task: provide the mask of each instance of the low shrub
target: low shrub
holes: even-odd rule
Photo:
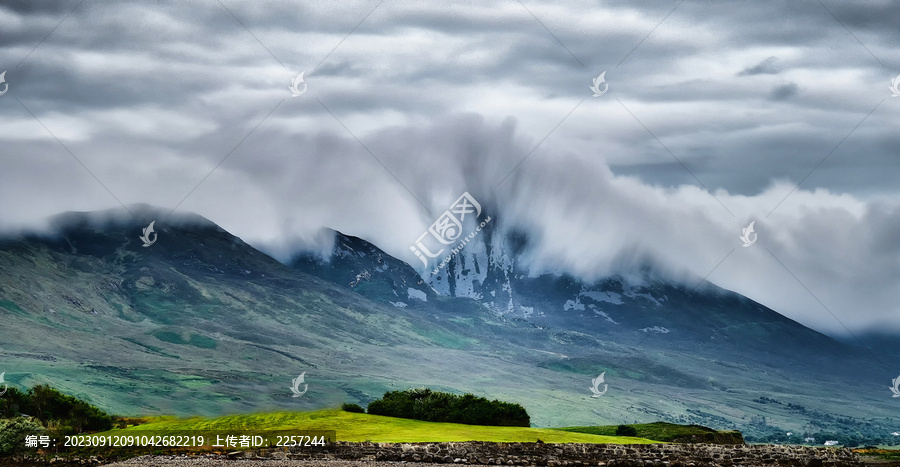
[[[4,419],[0,420],[0,456],[11,456],[25,449],[25,438],[29,435],[36,435],[44,430],[43,426],[32,418],[16,417],[17,418]]]
[[[32,388],[27,392],[27,396],[34,411],[33,415],[46,425],[50,422],[72,429],[77,433],[84,432],[103,431],[111,429],[113,425],[113,417],[96,407],[74,397],[66,395],[47,385],[39,385]]]
[[[114,417],[104,412],[98,408],[84,401],[62,393],[47,385],[37,385],[24,392],[12,387],[0,400],[0,419],[15,419],[21,414],[32,416],[42,425],[60,432],[70,432],[74,433],[103,431],[111,429],[113,425]]]
[[[341,405],[341,410],[352,413],[365,413],[365,409],[361,406],[357,404],[353,403],[345,403]]]
[[[637,437],[638,435],[637,431],[634,426],[626,425],[619,425],[616,429],[616,436]]]

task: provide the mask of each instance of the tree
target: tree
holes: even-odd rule
[[[404,391],[394,391],[385,393],[381,399],[373,401],[368,405],[368,413],[372,414],[437,422],[444,422],[498,426],[530,426],[530,417],[521,405],[496,400],[490,401],[485,398],[469,394],[461,396],[453,394],[433,391],[426,388],[421,388]]]
[[[65,395],[47,385],[36,385],[28,391],[28,396],[35,410],[35,416],[44,423],[52,419],[59,419],[63,413],[68,411],[69,405]]]
[[[44,426],[52,427],[62,431],[71,431],[76,433],[86,431],[101,431],[111,429],[113,417],[88,403],[71,396],[66,395],[47,385],[37,385],[24,394],[14,389],[10,390],[11,397],[0,399],[0,415],[7,418],[17,416],[20,412],[33,414]]]
[[[35,411],[30,399],[27,394],[11,386],[6,393],[0,399],[0,418],[13,418],[17,417],[21,414],[33,415]]]
[[[340,407],[344,411],[354,413],[365,413],[365,409],[361,406],[357,404],[353,403],[345,403]]]
[[[29,435],[35,435],[44,430],[40,423],[30,418],[20,417],[0,420],[0,456],[11,456],[25,449],[25,438]]]

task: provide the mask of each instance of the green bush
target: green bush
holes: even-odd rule
[[[32,403],[28,395],[14,387],[10,387],[6,393],[0,399],[0,418],[14,418],[19,416],[19,414],[33,414],[35,411]]]
[[[64,394],[46,385],[38,385],[25,392],[11,387],[0,399],[0,456],[14,455],[24,449],[25,436],[40,433],[60,440],[63,435],[72,435],[77,433],[103,431],[111,429],[115,418],[86,402]],[[22,413],[30,417],[21,417]]]
[[[348,412],[355,413],[365,413],[365,409],[361,406],[357,404],[351,403],[345,403],[341,405],[341,410]]]
[[[634,426],[626,425],[619,425],[616,429],[616,436],[636,437],[638,436],[637,431]]]
[[[385,393],[381,399],[371,402],[368,406],[368,413],[372,414],[429,421],[495,426],[530,426],[530,417],[521,405],[483,398],[468,394],[461,396],[448,393],[432,391],[426,387],[404,391],[394,391]]]
[[[40,423],[30,418],[16,417],[17,418],[4,419],[0,420],[0,456],[11,456],[25,449],[25,438],[29,435],[35,435],[44,430]]]
[[[11,388],[0,400],[0,419],[14,419],[21,414],[26,414],[32,416],[44,426],[53,427],[55,431],[77,433],[88,431],[104,431],[112,428],[114,417],[91,405],[74,397],[66,395],[46,385],[38,385],[24,393],[15,388]]]

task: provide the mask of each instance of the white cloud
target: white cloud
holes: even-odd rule
[[[685,2],[660,25],[673,5],[620,2],[524,3],[564,45],[560,45],[519,3],[383,3],[347,38],[347,34],[376,4],[272,4],[263,9],[250,2],[224,2],[239,21],[217,3],[85,2],[42,43],[43,31],[50,31],[69,10],[53,4],[32,4],[27,12],[0,6],[0,26],[10,40],[0,46],[0,63],[24,63],[6,74],[11,89],[0,101],[0,228],[35,224],[58,211],[115,207],[116,201],[15,100],[35,114],[120,200],[193,210],[282,258],[299,246],[327,247],[320,228],[330,227],[371,240],[394,255],[414,262],[407,247],[446,205],[467,190],[496,209],[500,221],[531,233],[533,268],[565,271],[591,279],[620,268],[625,253],[648,252],[671,267],[703,277],[736,247],[709,278],[822,330],[842,331],[811,293],[852,329],[896,326],[897,231],[898,112],[886,86],[897,70],[884,70],[868,51],[885,63],[899,63],[897,13],[888,3],[830,7],[866,47],[816,3]],[[736,236],[752,220],[757,220],[758,244],[745,250]],[[605,69],[611,92],[592,99],[587,85]],[[310,91],[292,99],[286,86],[304,70]],[[881,101],[881,105],[831,154],[831,150]],[[497,185],[541,140],[541,144],[503,184]],[[766,216],[801,180],[805,181],[771,216]],[[741,73],[774,57],[763,73]],[[800,281],[795,280],[765,249],[769,249]],[[228,155],[192,195],[184,197]],[[694,176],[715,193],[717,200],[700,188]]]

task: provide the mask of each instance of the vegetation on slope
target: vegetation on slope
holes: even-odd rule
[[[368,404],[368,414],[389,416],[427,421],[496,426],[517,426],[526,427],[530,426],[530,418],[527,412],[521,405],[478,397],[468,393],[462,396],[444,392],[433,391],[427,388],[417,388],[404,391],[393,391],[385,393],[382,398]]]
[[[26,436],[40,433],[59,438],[63,435],[111,429],[115,418],[88,403],[71,396],[66,395],[46,385],[38,385],[25,392],[10,387],[0,400],[0,455],[9,455],[21,450]]]
[[[655,420],[741,430],[749,442],[802,443],[806,436],[853,445],[896,443],[896,417],[891,418],[891,400],[872,396],[884,390],[883,374],[835,342],[785,321],[757,304],[722,291],[689,293],[677,284],[653,283],[645,289],[651,297],[667,297],[660,307],[640,294],[631,297],[625,280],[613,277],[590,287],[592,291],[620,295],[624,304],[604,308],[620,326],[605,326],[583,295],[584,310],[550,313],[540,321],[500,318],[475,300],[436,296],[409,266],[362,241],[350,243],[326,265],[335,274],[287,267],[207,221],[157,223],[161,241],[144,249],[135,234],[168,211],[132,207],[138,221],[93,222],[94,214],[76,214],[55,236],[0,239],[0,316],[4,328],[3,365],[9,383],[23,388],[47,381],[65,381],[65,389],[117,414],[217,415],[265,410],[310,410],[337,406],[348,399],[364,406],[383,392],[427,383],[437,389],[504,397],[524,405],[536,426],[551,426],[649,422]],[[547,277],[521,280],[516,286],[522,300],[538,311],[556,309],[583,289],[575,280]],[[603,371],[611,384],[609,398],[588,400],[587,384]],[[303,398],[293,398],[287,384],[304,370],[311,388]],[[674,332],[649,335],[636,330],[658,325]],[[409,288],[425,292],[427,301],[408,296]],[[528,384],[507,384],[528,375]],[[372,276],[352,284],[357,274]]]
[[[112,428],[114,417],[104,412],[95,406],[71,396],[64,394],[46,385],[36,385],[24,393],[15,388],[9,388],[8,392],[0,399],[0,418],[13,418],[23,414],[33,417],[41,422],[43,426],[76,433],[86,431],[98,431]]]
[[[548,429],[468,425],[451,423],[440,423],[349,412],[338,410],[321,410],[309,412],[281,412],[237,415],[214,418],[199,418],[177,419],[169,417],[152,418],[142,425],[122,430],[113,430],[102,434],[139,434],[141,430],[161,431],[174,433],[195,430],[283,430],[287,429],[302,430],[334,430],[339,441],[407,442],[491,441],[496,442],[535,442],[539,440],[549,443],[598,443],[647,444],[655,442],[647,439],[597,435]]]

